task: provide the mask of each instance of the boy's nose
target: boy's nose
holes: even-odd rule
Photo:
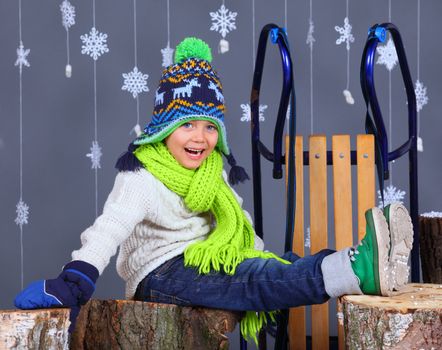
[[[193,139],[194,141],[203,142],[204,140],[204,128],[196,127],[193,134]]]

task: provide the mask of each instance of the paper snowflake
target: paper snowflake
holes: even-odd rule
[[[403,200],[406,194],[406,192],[399,189],[392,185],[388,185],[384,190],[384,198],[385,206],[396,202],[403,203]],[[381,194],[381,193],[378,189],[377,193],[379,202],[378,207],[382,208],[383,206]]]
[[[68,0],[64,0],[60,5],[60,10],[62,14],[62,24],[65,28],[66,30],[75,24],[75,8]]]
[[[419,152],[423,152],[424,150],[423,144],[423,140],[422,138],[418,136],[417,143],[417,151]]]
[[[422,110],[423,106],[427,104],[429,100],[427,96],[427,89],[418,79],[415,84],[415,91],[417,110],[418,112]]]
[[[170,48],[169,43],[168,43],[167,47],[166,47],[163,49],[161,49],[162,59],[162,67],[166,67],[165,68],[173,64],[173,57],[174,49]]]
[[[249,103],[245,103],[247,104],[241,104],[240,106],[242,109],[242,116],[240,120],[240,121],[245,122],[250,122],[251,120],[251,108]],[[264,112],[268,107],[269,106],[265,105],[260,104],[259,107],[259,121],[261,122],[265,121]]]
[[[81,53],[86,54],[92,57],[95,61],[103,54],[109,52],[106,41],[107,41],[107,34],[97,31],[93,26],[89,34],[85,34],[80,36],[83,43]]]
[[[17,215],[15,219],[15,223],[19,226],[21,227],[25,224],[28,224],[29,208],[29,206],[20,199],[16,206],[16,213]]]
[[[237,15],[237,12],[232,12],[226,8],[223,3],[218,11],[214,12],[210,12],[211,19],[213,23],[209,30],[214,30],[218,32],[225,38],[227,33],[235,29],[236,29],[235,23],[235,19]]]
[[[91,169],[94,169],[101,168],[100,160],[102,155],[101,148],[98,144],[98,141],[94,141],[92,142],[92,146],[90,149],[91,153],[85,155],[90,158],[92,163]]]
[[[148,75],[143,73],[139,71],[136,65],[131,72],[127,73],[123,73],[122,75],[124,79],[124,85],[122,86],[122,90],[125,90],[131,93],[135,99],[138,95],[138,94],[144,91],[146,92],[149,91],[147,84]]]
[[[313,44],[315,41],[315,40],[313,36],[314,30],[314,24],[312,20],[310,18],[309,23],[309,27],[307,35],[306,44],[308,44],[310,47],[311,50],[313,48]]]
[[[353,43],[355,39],[351,32],[352,30],[352,26],[350,25],[348,17],[345,17],[344,21],[344,25],[343,27],[335,26],[335,30],[341,35],[336,41],[337,46],[338,45],[344,42],[346,42],[346,49],[349,50],[350,48],[350,43]]]
[[[398,62],[398,58],[395,46],[391,38],[389,38],[386,44],[381,46],[377,47],[377,52],[379,55],[378,59],[376,62],[377,64],[381,64],[385,65],[388,70],[391,71],[395,66]]]
[[[22,41],[20,41],[20,44],[16,51],[17,53],[17,59],[15,63],[15,66],[19,66],[20,72],[22,71],[22,66],[30,67],[30,64],[28,60],[27,59],[28,54],[29,56],[30,50],[31,49],[24,49],[24,47]]]
[[[312,247],[311,246],[311,236],[310,227],[307,227],[306,231],[305,232],[304,246],[308,248]]]

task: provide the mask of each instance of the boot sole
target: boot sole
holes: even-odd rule
[[[409,272],[408,262],[413,242],[413,227],[410,215],[404,205],[398,203],[394,203],[390,205],[388,218],[391,238],[391,248],[389,260],[390,271],[389,282],[389,290],[398,290],[408,282]]]
[[[388,271],[389,256],[390,246],[390,235],[387,222],[380,208],[375,207],[371,209],[371,211],[376,235],[376,239],[378,254],[378,262],[377,267],[379,279],[380,294],[384,296],[391,294],[391,289],[389,286],[389,281],[390,277]]]

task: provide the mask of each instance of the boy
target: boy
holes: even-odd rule
[[[367,211],[367,233],[356,249],[350,248],[336,252],[328,249],[302,259],[289,251],[282,258],[263,250],[263,242],[255,235],[249,214],[241,209],[242,200],[229,185],[223,168],[222,153],[232,167],[229,179],[232,183],[247,176],[237,165],[228,147],[224,122],[224,100],[220,80],[210,64],[211,56],[210,48],[200,39],[187,38],[176,49],[175,64],[165,69],[157,90],[152,120],[117,163],[119,171],[114,187],[107,200],[102,214],[81,236],[82,247],[72,253],[73,261],[67,264],[58,278],[35,282],[17,296],[15,303],[18,308],[33,308],[63,306],[71,307],[72,328],[80,307],[92,296],[96,281],[118,248],[117,271],[126,282],[126,297],[132,299],[246,311],[246,315],[240,325],[243,335],[253,337],[265,321],[264,312],[269,313],[271,318],[278,309],[325,302],[328,298],[348,294],[364,294],[387,295],[407,282],[408,272],[406,264],[412,243],[411,221],[405,208],[399,204],[390,205],[383,213],[378,207]]]

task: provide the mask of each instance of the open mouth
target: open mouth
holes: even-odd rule
[[[204,151],[204,149],[185,148],[185,151],[190,154],[193,155],[197,156],[202,154]]]

